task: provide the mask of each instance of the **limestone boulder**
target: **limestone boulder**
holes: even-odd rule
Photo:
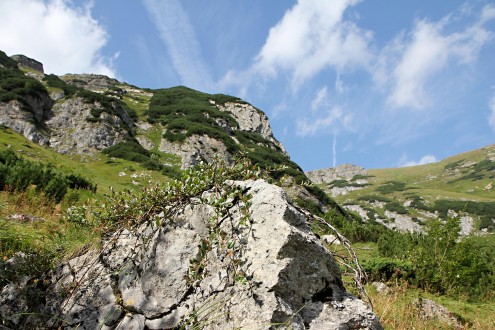
[[[206,192],[173,212],[167,208],[156,218],[164,221],[143,224],[131,230],[120,230],[103,241],[101,250],[89,251],[61,265],[51,278],[51,284],[46,292],[46,302],[39,314],[47,317],[14,318],[15,312],[4,306],[0,310],[1,316],[20,329],[28,324],[32,328],[97,329],[171,329],[175,328],[234,329],[267,329],[274,328],[307,329],[382,329],[377,317],[368,306],[348,293],[343,286],[339,268],[332,256],[311,232],[306,216],[293,205],[282,188],[259,181],[229,182],[222,191],[237,190],[250,197],[249,203],[229,196],[220,209],[216,201],[219,191]],[[22,305],[19,300],[9,302],[14,306]],[[11,298],[16,293],[8,292]]]

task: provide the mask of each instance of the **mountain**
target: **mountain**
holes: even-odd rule
[[[239,98],[220,94],[208,94],[182,86],[152,90],[130,85],[102,75],[84,74],[53,75],[44,73],[42,63],[23,55],[8,56],[0,51],[0,283],[0,329],[201,329],[288,327],[296,329],[321,329],[338,328],[383,329],[369,306],[346,291],[338,261],[317,234],[333,232],[331,226],[317,216],[331,210],[342,216],[346,213],[318,188],[307,184],[308,179],[298,165],[291,161],[283,146],[273,135],[266,114]],[[355,259],[345,262],[360,269]]]
[[[182,86],[155,90],[139,88],[101,75],[85,74],[67,74],[60,77],[52,74],[44,75],[42,63],[22,55],[16,55],[11,58],[0,51],[0,124],[21,134],[31,141],[62,154],[82,157],[89,161],[99,158],[102,152],[112,157],[137,162],[145,169],[159,171],[169,177],[177,177],[179,170],[192,167],[202,161],[211,162],[214,158],[230,165],[234,163],[234,156],[242,154],[263,169],[270,171],[275,180],[282,180],[287,191],[294,200],[325,212],[334,204],[317,188],[301,185],[308,180],[299,166],[291,161],[282,144],[274,137],[267,117],[262,111],[238,98],[220,94],[211,95]],[[282,170],[273,168],[283,166]]]
[[[490,145],[483,148],[447,158],[436,163],[410,167],[368,170],[354,165],[344,165],[334,168],[310,172],[306,175],[321,188],[334,198],[349,211],[357,213],[363,220],[374,220],[389,227],[405,231],[421,231],[430,218],[460,217],[462,234],[493,231],[495,227],[495,189],[493,185],[495,181],[495,145]]]

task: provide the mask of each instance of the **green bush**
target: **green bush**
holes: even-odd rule
[[[385,183],[385,184],[378,187],[375,190],[383,194],[389,194],[394,192],[398,192],[406,190],[406,183],[402,182],[394,181],[389,181]]]
[[[386,210],[400,214],[407,214],[408,212],[406,208],[400,203],[396,201],[392,201],[394,202],[390,202],[385,205],[385,210]]]
[[[10,149],[0,150],[0,189],[18,192],[24,192],[31,186],[35,186],[37,192],[43,192],[49,198],[59,202],[63,199],[69,187],[73,189],[85,189],[95,191],[96,187],[89,181],[77,175],[71,174],[66,174],[56,169],[52,166],[30,161],[18,156]]]
[[[410,281],[410,282],[414,280],[414,268],[412,263],[408,261],[404,261],[390,258],[379,257],[377,258],[373,258],[369,260],[364,260],[361,264],[367,275],[370,281],[381,281],[386,282],[395,279],[401,279]]]
[[[352,213],[350,219],[337,210],[335,209],[328,212],[323,216],[325,220],[339,230],[342,235],[343,235],[353,243],[362,242],[377,242],[380,238],[388,235],[392,231],[381,224],[372,221],[364,222],[356,217],[352,218]]]
[[[32,100],[40,101],[49,99],[47,92],[44,86],[35,79],[24,75],[16,66],[14,67],[9,66],[7,67],[0,67],[0,102],[7,102],[17,100],[22,104],[24,110],[34,113],[34,111],[31,106]]]
[[[434,293],[458,295],[463,295],[475,300],[493,299],[495,290],[495,246],[495,240],[493,236],[485,237],[470,237],[459,240],[458,236],[461,220],[448,218],[444,221],[438,220],[430,220],[427,225],[428,229],[427,234],[409,234],[394,232],[381,236],[377,243],[380,256],[412,263],[412,276],[408,279],[410,283]]]

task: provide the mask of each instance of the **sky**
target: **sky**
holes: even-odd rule
[[[163,88],[182,85],[209,93],[222,93],[240,97],[266,113],[269,118],[275,137],[283,143],[292,159],[306,171],[348,163],[370,168],[410,166],[435,162],[453,155],[495,143],[495,2],[486,0],[460,1],[325,0],[270,1],[262,0],[217,0],[213,1],[171,0],[72,0],[0,0],[0,49],[9,55],[23,54],[43,62],[45,73],[95,73],[104,74],[140,87]]]

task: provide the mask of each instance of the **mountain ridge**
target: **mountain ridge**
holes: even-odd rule
[[[436,163],[399,168],[377,169],[365,170],[350,164],[342,167],[357,169],[350,176],[338,175],[340,169],[327,169],[306,173],[311,179],[340,203],[349,211],[355,212],[365,220],[376,220],[390,228],[413,231],[421,231],[424,224],[430,219],[448,216],[460,216],[462,220],[462,235],[480,231],[493,231],[495,223],[495,192],[492,185],[495,180],[495,145],[489,145],[481,148],[448,157]],[[320,180],[324,176],[326,180]]]

